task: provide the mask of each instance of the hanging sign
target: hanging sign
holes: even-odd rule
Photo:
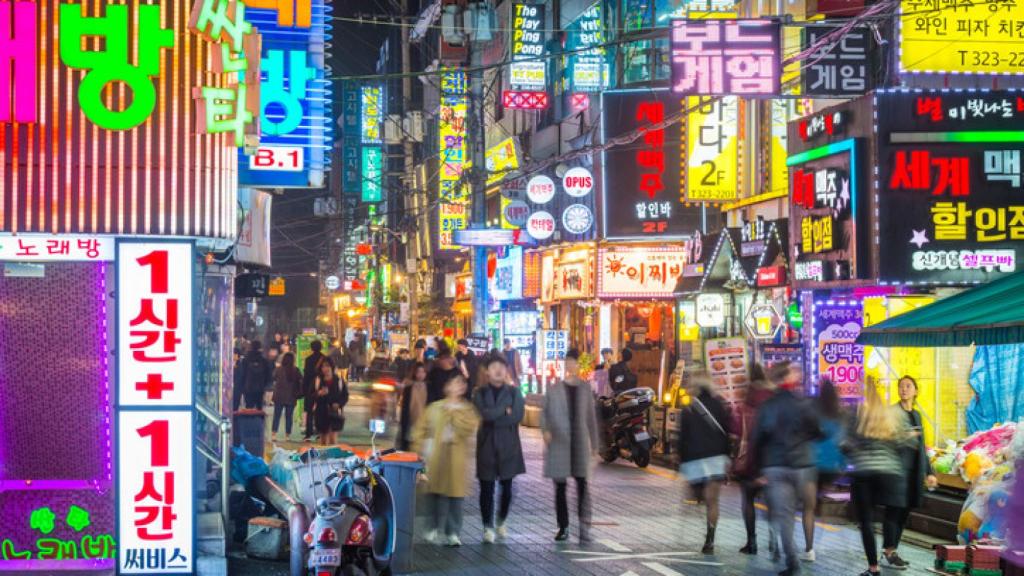
[[[117,427],[116,466],[118,493],[118,572],[122,574],[192,574],[196,554],[193,503],[193,401],[194,363],[193,279],[194,249],[190,242],[150,242],[121,240],[117,245],[117,325],[116,332],[117,394],[116,399]]]
[[[570,89],[577,92],[597,92],[608,86],[609,76],[609,67],[601,3],[598,2],[589,7],[566,28],[566,50],[569,54],[567,58],[566,72]]]
[[[840,97],[862,95],[873,88],[873,71],[871,61],[873,34],[867,26],[854,27],[839,37],[827,41],[822,40],[841,29],[842,25],[807,25],[803,30],[802,50],[807,51],[820,44],[822,45],[807,57],[808,64],[801,70],[802,90],[800,94],[817,97]]]
[[[465,91],[465,74],[460,70],[444,70],[441,75],[442,95],[438,118],[439,124],[439,202],[438,206],[439,228],[438,246],[440,250],[453,250],[458,248],[453,239],[454,231],[468,227],[469,189],[462,181],[462,175],[467,159],[467,130],[466,121],[468,110],[468,103]]]
[[[527,196],[532,203],[539,204],[545,204],[554,198],[555,194],[555,184],[548,176],[542,175],[536,175],[529,180],[526,190]]]
[[[504,179],[508,173],[518,169],[520,164],[516,137],[510,136],[498,144],[488,149],[485,153],[485,161],[488,174],[486,184],[489,186]]]
[[[590,171],[583,167],[573,167],[566,171],[562,179],[562,184],[565,191],[569,196],[576,198],[587,196],[592,191],[594,184],[593,177]]]
[[[544,91],[546,87],[546,64],[542,57],[544,53],[544,38],[545,4],[534,4],[514,3],[512,7],[512,22],[510,38],[511,62],[509,66],[510,72],[510,83],[514,89],[537,90]]]
[[[752,305],[749,309],[746,316],[744,322],[745,327],[752,337],[759,340],[766,340],[774,338],[778,333],[784,322],[783,318],[773,304],[769,303],[760,303]]]
[[[672,89],[675,94],[695,96],[767,96],[781,93],[781,22],[773,19],[672,19],[670,33]]]
[[[738,170],[739,154],[739,126],[741,122],[741,104],[738,97],[726,97],[715,99],[695,97],[688,97],[687,102],[688,110],[686,124],[686,135],[687,151],[684,175],[686,200],[692,202],[728,202],[738,200],[739,188]]]
[[[554,234],[555,228],[555,222],[554,218],[549,212],[543,211],[539,211],[530,215],[526,224],[526,229],[530,236],[538,240],[545,240],[549,238]]]
[[[520,200],[513,200],[507,202],[504,207],[503,212],[506,222],[513,227],[522,227],[526,222],[530,214],[530,208],[528,204]]]
[[[696,323],[703,328],[716,328],[722,326],[725,321],[725,306],[724,297],[720,294],[708,293],[706,294],[699,294],[696,299]]]
[[[901,0],[898,29],[899,65],[901,72],[1000,74],[1020,74],[1024,63],[1024,43],[1020,23],[1024,21],[1024,4],[1016,2],[958,2],[951,5],[941,2],[925,3],[914,0]]]

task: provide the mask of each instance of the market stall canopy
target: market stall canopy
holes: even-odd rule
[[[863,329],[857,340],[859,344],[889,347],[947,347],[977,345],[998,345],[1024,343],[1024,271],[1014,274],[900,315]]]

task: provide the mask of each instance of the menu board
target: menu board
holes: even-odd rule
[[[863,325],[863,311],[858,302],[848,303],[837,302],[833,304],[819,303],[814,308],[814,327],[818,377],[827,378],[833,382],[840,398],[846,401],[857,401],[862,397],[861,386],[864,368],[864,345],[855,344]]]
[[[705,362],[710,378],[721,396],[731,407],[745,400],[746,392],[749,382],[748,358],[746,352],[746,341],[741,338],[709,339],[705,345]]]

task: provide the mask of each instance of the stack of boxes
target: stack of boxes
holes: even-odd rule
[[[935,564],[936,569],[945,573],[962,574],[973,576],[1010,576],[1010,574],[1004,574],[1001,564],[1002,547],[985,545],[940,545],[935,548],[936,555]]]

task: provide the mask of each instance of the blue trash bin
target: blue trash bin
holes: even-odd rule
[[[424,466],[423,461],[402,461],[386,459],[382,465],[382,473],[391,488],[395,504],[396,539],[395,544],[395,549],[392,556],[391,569],[397,573],[409,573],[413,568],[413,537],[416,509],[416,492],[417,478]]]

